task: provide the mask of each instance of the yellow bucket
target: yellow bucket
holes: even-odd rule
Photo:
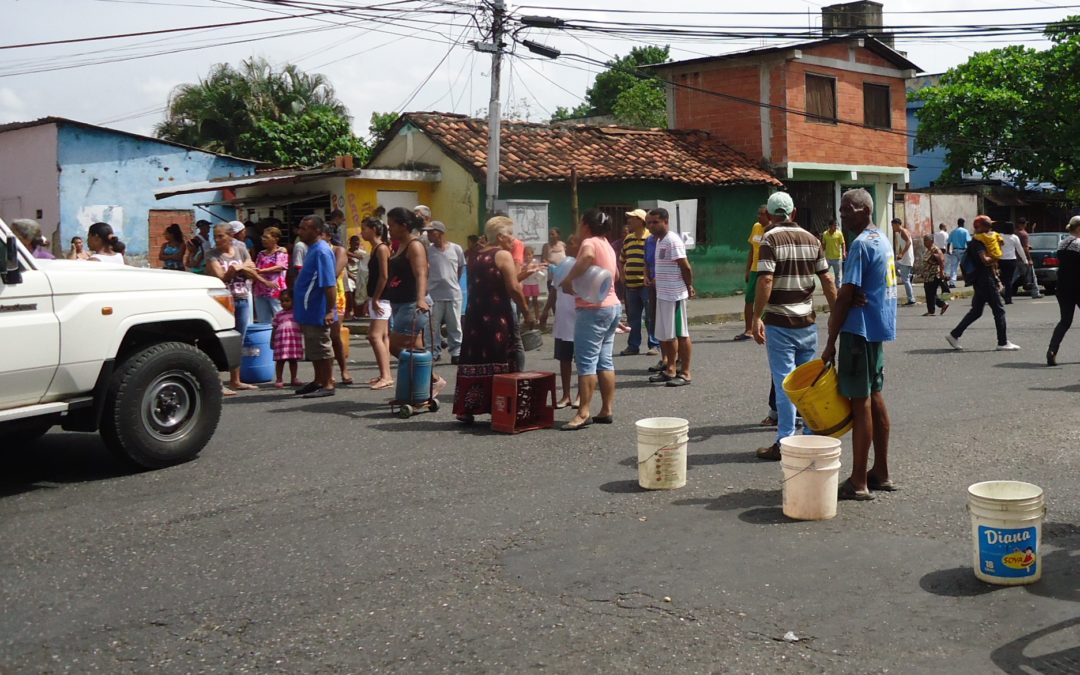
[[[850,401],[839,394],[837,374],[832,366],[827,367],[821,359],[815,359],[796,368],[783,380],[783,389],[800,413],[805,423],[816,435],[839,438],[852,429],[852,417]]]

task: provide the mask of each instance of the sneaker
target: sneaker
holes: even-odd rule
[[[1046,353],[1046,363],[1048,367],[1056,366],[1056,352],[1048,349]]]
[[[996,348],[997,351],[1016,351],[1021,350],[1019,346],[1008,341],[1002,345],[998,345]]]
[[[646,352],[645,354],[649,356],[655,356],[659,355],[659,350],[655,348],[649,348]]]
[[[962,350],[963,348],[958,338],[955,337],[950,334],[946,334],[946,340],[953,349],[958,350]]]
[[[757,458],[768,461],[781,461],[781,451],[779,441],[770,446],[757,449],[756,454]]]
[[[624,356],[639,355],[640,351],[637,349],[632,349],[628,347],[619,352],[619,356]]]

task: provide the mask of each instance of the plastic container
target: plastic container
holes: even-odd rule
[[[432,370],[432,355],[430,351],[419,349],[403,350],[399,355],[399,359],[395,395],[395,400],[401,403],[423,403],[430,398]]]
[[[576,261],[574,257],[565,257],[561,262],[550,267],[550,272],[552,284],[557,287],[562,283],[566,276],[573,267]]]
[[[968,488],[968,508],[972,522],[974,569],[976,577],[985,582],[998,585],[1017,585],[1034,583],[1040,579],[1042,571],[1039,557],[1042,523],[1046,513],[1043,490],[1038,486],[1025,482],[1004,480],[975,483]]]
[[[675,489],[686,485],[687,449],[689,426],[687,419],[668,417],[639,419],[635,425],[637,429],[639,485],[645,489]]]
[[[241,352],[240,378],[243,382],[252,383],[259,383],[273,381],[275,368],[271,344],[272,324],[251,323],[247,326]]]
[[[342,344],[342,348],[343,356],[346,361],[349,359],[350,349],[350,343],[351,333],[349,328],[343,324],[340,331],[340,336]]]
[[[611,289],[613,279],[611,273],[606,269],[592,264],[584,273],[573,280],[572,286],[575,295],[588,303],[599,304],[607,297]]]
[[[851,430],[853,421],[849,399],[839,394],[836,370],[832,367],[826,368],[822,359],[815,359],[799,366],[784,378],[783,389],[798,410],[805,423],[816,435],[840,438]]]
[[[825,436],[795,435],[781,440],[781,465],[784,477],[782,486],[783,512],[787,517],[798,520],[823,520],[835,517],[837,510],[838,488],[838,475],[840,467],[841,443],[839,439]]]

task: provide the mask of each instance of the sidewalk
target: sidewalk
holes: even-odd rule
[[[743,321],[744,295],[716,298],[696,298],[689,301],[689,323],[693,325],[709,325]],[[366,335],[368,322],[366,318],[345,322],[353,335]],[[818,313],[827,313],[828,306],[820,287],[815,294],[815,308]],[[952,300],[957,300],[971,297],[973,290],[967,287],[952,288]],[[925,305],[925,295],[920,292],[922,284],[916,284],[916,298],[921,307]],[[904,295],[902,289],[899,294]]]

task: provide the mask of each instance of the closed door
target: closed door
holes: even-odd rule
[[[12,285],[0,282],[0,392],[0,409],[39,403],[48,389],[58,366],[60,339],[59,323],[54,313],[51,286],[44,272],[23,267],[21,283]]]

